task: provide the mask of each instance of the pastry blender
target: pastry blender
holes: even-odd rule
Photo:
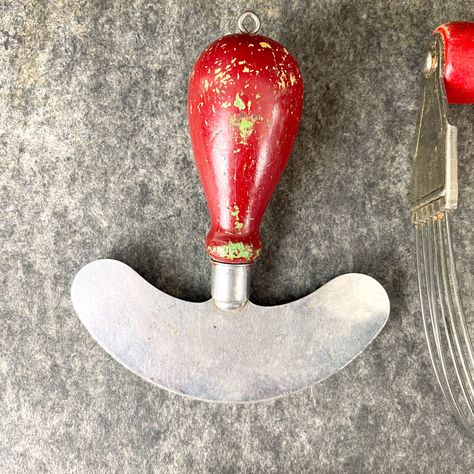
[[[429,352],[436,377],[443,393],[460,425],[466,433],[474,437],[474,350],[461,300],[455,264],[449,214],[457,207],[458,188],[457,183],[457,129],[448,123],[447,114],[448,103],[459,104],[474,103],[474,23],[464,22],[454,22],[442,25],[436,29],[430,41],[422,78],[422,100],[418,126],[413,168],[411,207],[411,217],[416,229],[416,255],[420,304]]]

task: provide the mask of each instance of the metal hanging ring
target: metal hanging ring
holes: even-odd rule
[[[246,11],[239,17],[238,22],[238,27],[241,33],[255,34],[259,31],[261,24],[260,20],[256,13],[255,13],[251,11]],[[248,18],[251,18],[253,22],[253,26],[251,29],[247,29],[244,25],[244,21]]]

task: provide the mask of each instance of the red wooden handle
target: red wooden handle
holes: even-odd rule
[[[442,36],[444,45],[444,81],[448,102],[454,104],[465,104],[474,103],[474,22],[453,22],[439,26],[434,33],[438,33]]]
[[[206,242],[207,250],[212,259],[226,263],[250,263],[259,255],[261,247],[259,228],[263,214],[289,158],[299,126],[302,111],[303,85],[299,68],[294,58],[282,45],[264,36],[241,33],[222,37],[208,47],[198,59],[191,74],[188,93],[188,116],[191,139],[195,158],[210,212],[211,226]]]

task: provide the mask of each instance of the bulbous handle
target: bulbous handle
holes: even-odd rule
[[[433,32],[442,36],[444,51],[444,69],[443,73],[447,99],[450,104],[470,104],[474,103],[474,22],[467,22],[459,21],[441,25]]]
[[[290,156],[301,118],[303,98],[303,83],[298,65],[287,49],[272,39],[259,35],[243,32],[222,37],[206,48],[197,61],[190,76],[188,95],[188,116],[191,139],[195,158],[210,212],[211,226],[206,242],[208,253],[213,260],[224,263],[251,263],[259,255],[261,248],[259,228],[265,210]]]

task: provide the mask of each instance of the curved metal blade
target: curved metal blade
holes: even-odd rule
[[[342,368],[363,351],[381,330],[388,318],[390,306],[386,292],[376,280],[361,274],[347,274],[338,277],[311,294],[295,302],[273,307],[263,307],[248,303],[241,313],[228,313],[219,311],[211,300],[204,303],[186,302],[168,295],[153,287],[127,265],[113,260],[99,260],[86,265],[75,277],[71,290],[73,305],[79,317],[91,334],[106,351],[126,367],[150,382],[173,392],[204,400],[227,402],[246,402],[264,400],[282,396],[323,380]]]

